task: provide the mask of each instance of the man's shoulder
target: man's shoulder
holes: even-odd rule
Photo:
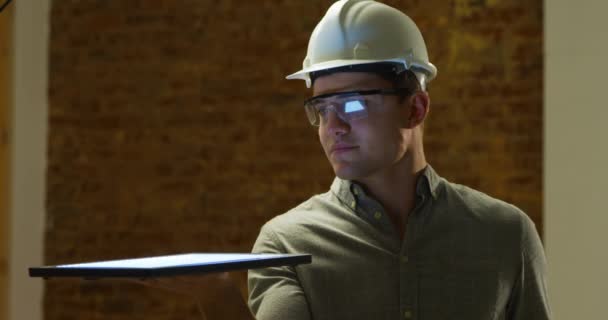
[[[511,248],[511,253],[517,255],[521,247],[526,245],[526,239],[537,236],[537,231],[533,221],[526,213],[514,205],[485,193],[463,185],[445,181],[445,185],[440,196],[442,204],[438,213],[452,226],[457,226],[471,235],[476,234],[486,241],[494,241],[495,247],[500,248]]]
[[[447,203],[447,207],[453,209],[459,209],[465,214],[478,219],[488,222],[500,222],[505,223],[510,222],[519,224],[522,220],[528,218],[526,214],[519,208],[512,204],[489,195],[483,192],[461,184],[445,181],[445,187],[443,191],[443,196]]]

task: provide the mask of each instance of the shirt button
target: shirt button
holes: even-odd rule
[[[374,213],[374,218],[378,220],[382,217],[382,213],[378,211]]]
[[[352,201],[351,206],[352,209],[355,209],[356,207],[356,202],[354,201]]]
[[[411,319],[412,317],[412,312],[408,310],[407,309],[404,313],[404,318],[407,319]]]

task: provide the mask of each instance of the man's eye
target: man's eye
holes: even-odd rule
[[[322,105],[324,106],[318,106],[317,108],[317,112],[321,117],[322,115],[322,117],[326,115],[328,111],[328,106],[326,105]]]

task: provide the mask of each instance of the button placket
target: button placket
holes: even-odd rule
[[[418,271],[416,267],[416,260],[415,243],[417,236],[417,232],[421,231],[418,227],[418,220],[420,214],[423,210],[426,198],[424,195],[418,195],[418,200],[414,209],[409,216],[405,227],[406,231],[405,236],[403,240],[399,258],[400,272],[402,279],[402,288],[401,313],[402,319],[415,319],[418,300]]]
[[[375,211],[374,216],[374,217],[376,220],[380,220],[382,217],[382,213],[379,211]]]
[[[412,314],[411,310],[407,309],[403,312],[403,315],[404,319],[412,319],[413,314]]]

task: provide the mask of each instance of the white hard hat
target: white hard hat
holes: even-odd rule
[[[370,0],[340,0],[333,4],[315,28],[310,38],[306,57],[303,62],[303,69],[288,76],[287,79],[301,79],[306,81],[307,88],[311,86],[310,72],[361,64],[384,62],[391,62],[403,64],[404,68],[415,73],[424,89],[425,84],[434,78],[437,72],[436,67],[429,62],[426,46],[423,38],[416,24],[407,16],[399,10],[378,2]]]

